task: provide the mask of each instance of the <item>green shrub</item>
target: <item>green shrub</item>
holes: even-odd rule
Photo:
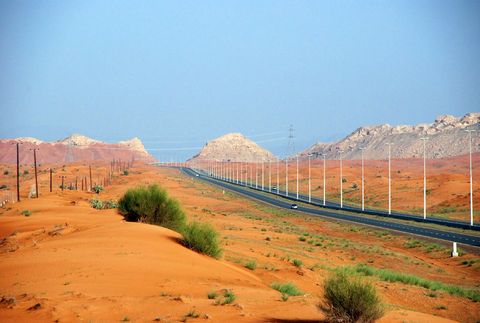
[[[8,186],[4,184],[3,184],[1,185],[0,186],[0,190],[7,189],[8,189]]]
[[[111,200],[107,200],[103,201],[95,198],[91,200],[90,199],[90,203],[93,208],[101,210],[102,209],[113,209],[118,207],[118,203],[115,201]]]
[[[385,281],[392,282],[398,282],[409,285],[416,285],[434,291],[442,290],[453,296],[458,296],[466,298],[476,302],[480,301],[480,291],[472,289],[466,289],[460,286],[445,284],[441,282],[429,280],[412,275],[393,271],[386,269],[379,269],[362,264],[359,264],[352,268],[354,272],[360,273],[366,276],[376,276]]]
[[[120,213],[124,216],[127,221],[142,222],[158,225],[180,232],[185,225],[185,214],[181,209],[179,204],[175,199],[169,198],[167,192],[157,185],[151,185],[147,187],[142,186],[135,188],[129,189],[120,200],[118,204]]]
[[[95,185],[92,189],[94,193],[95,192],[97,194],[99,194],[104,189],[103,186],[99,185]]]
[[[383,308],[379,298],[373,285],[362,281],[356,276],[349,278],[346,271],[339,271],[326,280],[324,288],[325,305],[324,310],[331,321],[352,322],[372,322],[379,318],[383,315]]]
[[[90,202],[91,206],[96,209],[102,209],[104,208],[104,204],[103,201],[96,199],[92,199]]]
[[[129,176],[129,170],[124,170],[123,173],[123,175],[127,176],[128,174]]]
[[[210,292],[207,294],[208,299],[214,299],[219,295],[214,291]]]
[[[223,296],[223,300],[217,302],[217,304],[224,305],[230,304],[234,302],[236,300],[236,296],[232,291],[228,290],[226,290]]]
[[[104,202],[104,209],[111,209],[118,208],[118,202],[113,200],[107,200],[105,201]]]
[[[407,242],[404,243],[404,247],[407,248],[415,248],[419,246],[420,246],[420,241],[413,239],[409,238]]]
[[[276,282],[277,283],[272,283],[271,288],[272,288],[278,291],[283,294],[285,294],[291,296],[298,296],[304,294],[292,283],[287,283],[283,284]]]
[[[293,263],[296,267],[300,267],[304,264],[303,263],[301,260],[297,259],[293,259]]]
[[[253,261],[250,261],[247,263],[245,265],[246,268],[251,270],[255,270],[257,266],[257,264],[255,260],[251,260]]]
[[[182,231],[183,237],[183,243],[189,248],[196,251],[210,256],[218,259],[221,255],[222,251],[220,247],[219,236],[218,232],[209,224],[207,223],[192,222],[185,226]]]
[[[303,241],[302,242],[306,241],[306,238],[304,236],[300,236],[299,239],[299,241]]]
[[[23,215],[27,217],[31,215],[33,213],[29,210],[24,210],[20,213]]]

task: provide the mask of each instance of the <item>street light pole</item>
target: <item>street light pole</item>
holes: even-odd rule
[[[387,146],[388,144],[388,201],[388,214],[391,214],[391,145],[393,145],[393,143],[386,143]]]
[[[257,190],[258,186],[258,171],[257,166],[258,162],[255,162],[255,187]]]
[[[262,157],[262,192],[264,189],[264,161]]]
[[[361,166],[362,184],[361,182],[362,188],[362,211],[364,211],[364,150],[367,148],[363,147],[358,148],[361,150]]]
[[[308,154],[308,185],[309,191],[308,200],[310,204],[311,202],[311,158],[312,154]]]
[[[277,166],[276,170],[277,180],[277,196],[279,193],[279,160],[277,157],[277,164],[276,162]]]
[[[286,196],[288,197],[289,194],[288,189],[288,157],[285,158],[286,172]]]
[[[427,206],[426,201],[426,163],[426,141],[430,138],[426,137],[421,137],[423,138],[419,138],[423,141],[423,146],[424,150],[423,157],[424,175],[424,211],[423,218],[426,219],[426,210]]]
[[[472,227],[474,223],[473,212],[473,179],[472,158],[472,132],[473,132],[477,131],[474,129],[467,129],[464,131],[468,132],[469,136],[469,165],[470,185],[470,224]]]
[[[272,190],[271,181],[271,159],[269,159],[269,167],[268,165],[269,171],[269,192],[273,191]]]
[[[340,156],[340,196],[341,200],[340,203],[340,207],[343,208],[343,170],[342,153],[344,152],[340,151],[339,150]]]
[[[323,158],[323,206],[327,205],[326,204],[326,154],[322,154]]]
[[[296,156],[296,198],[298,201],[299,197],[299,162],[298,153]]]

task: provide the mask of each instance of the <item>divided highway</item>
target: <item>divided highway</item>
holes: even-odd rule
[[[480,237],[464,234],[422,227],[413,225],[387,221],[380,219],[374,219],[367,217],[363,217],[351,212],[346,212],[345,208],[341,211],[333,209],[325,209],[310,207],[298,206],[298,211],[313,215],[354,222],[386,229],[388,229],[421,236],[439,239],[443,240],[476,247],[480,247]],[[229,190],[240,194],[281,208],[290,209],[292,201],[284,197],[281,199],[271,197],[261,193],[257,190],[242,186],[232,184],[206,176],[189,168],[181,168],[182,172],[188,175],[216,185]]]

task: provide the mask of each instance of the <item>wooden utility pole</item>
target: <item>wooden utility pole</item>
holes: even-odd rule
[[[50,192],[52,192],[52,170],[50,167]]]
[[[64,189],[64,179],[67,177],[63,175],[61,176],[62,182],[61,187],[62,193]]]
[[[90,184],[90,191],[93,191],[92,180],[92,179],[91,164],[90,166],[89,164],[89,168]]]
[[[17,141],[16,145],[16,149],[17,167],[17,202],[20,202],[20,180],[19,157],[19,144]]]
[[[35,181],[36,197],[37,199],[39,194],[38,189],[38,184],[37,169],[36,154],[36,150],[37,152],[38,148],[34,148],[30,150],[33,150],[34,156],[34,163]]]
[[[75,190],[78,190],[78,175],[75,180]]]

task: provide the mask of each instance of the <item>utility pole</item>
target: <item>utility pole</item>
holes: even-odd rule
[[[92,180],[92,179],[91,164],[90,166],[89,164],[89,169],[90,185],[90,191],[93,191]]]
[[[67,177],[63,175],[61,175],[62,182],[61,187],[62,193],[64,190],[64,179]]]
[[[423,141],[423,146],[424,150],[423,157],[424,175],[424,211],[423,218],[426,219],[426,207],[427,209],[426,197],[427,193],[426,192],[427,188],[426,190],[426,141],[430,138],[426,137],[421,137],[423,138],[419,138]]]
[[[36,197],[37,199],[39,194],[38,189],[38,184],[37,169],[36,154],[36,150],[37,152],[38,148],[34,148],[30,150],[33,150],[34,156],[34,165],[35,181]]]
[[[16,150],[17,168],[17,202],[20,202],[20,176],[19,159],[19,144],[17,141],[16,146]]]
[[[468,130],[464,130],[469,134],[469,161],[470,189],[470,224],[472,227],[474,223],[473,212],[473,182],[472,155],[472,132],[473,132],[477,131],[474,129],[466,129]]]
[[[358,148],[361,150],[361,174],[362,178],[361,182],[362,188],[362,211],[364,211],[364,150],[367,148],[363,147]]]
[[[52,168],[50,168],[50,192],[52,192]]]

